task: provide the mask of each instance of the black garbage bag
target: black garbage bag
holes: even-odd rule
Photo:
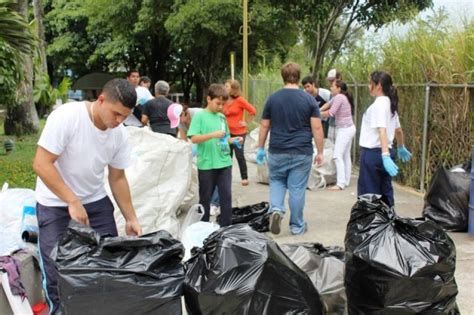
[[[449,170],[443,167],[439,168],[433,176],[428,191],[425,196],[425,204],[423,212],[423,216],[432,220],[439,224],[447,231],[467,231],[468,223],[468,217],[471,179],[470,176],[470,167],[466,166],[458,166]]]
[[[269,226],[269,222],[271,214],[272,213],[266,213],[262,215],[255,218],[254,218],[247,223],[250,227],[258,232],[266,232],[270,231]]]
[[[66,314],[114,314],[182,314],[181,297],[183,292],[184,270],[181,262],[184,251],[182,244],[165,231],[159,231],[135,238],[125,237],[108,237],[102,238],[95,231],[88,227],[72,221],[68,229],[51,256],[57,263],[59,274],[58,282],[61,307]]]
[[[306,274],[293,263],[281,250],[275,242],[269,239],[264,235],[253,230],[247,224],[239,224],[222,228],[212,234],[205,242],[203,247],[195,251],[193,256],[185,265],[186,272],[184,293],[187,310],[189,314],[263,315],[294,314],[322,314],[323,308],[317,291]]]
[[[362,195],[353,207],[345,236],[346,258],[345,283],[349,314],[458,314],[455,298],[458,292],[454,276],[456,259],[455,245],[446,232],[433,221],[422,219],[399,218],[392,209],[385,204],[375,195]]]
[[[325,314],[345,314],[346,310],[346,295],[344,285],[344,270],[345,266],[344,257],[344,249],[336,246],[332,247],[325,247],[319,243],[297,243],[295,244],[285,244],[280,246],[284,253],[301,269],[308,275],[320,296],[325,309]]]
[[[232,207],[232,224],[247,223],[251,221],[251,220],[262,216],[268,212],[269,206],[269,202],[261,202],[256,204],[239,207]]]

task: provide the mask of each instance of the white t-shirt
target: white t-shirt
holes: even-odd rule
[[[148,100],[153,99],[153,97],[149,90],[146,88],[141,86],[137,86],[136,88],[137,98],[137,104],[144,105]]]
[[[389,148],[391,148],[395,137],[395,130],[400,127],[399,117],[397,113],[392,115],[390,107],[390,99],[386,96],[380,96],[375,99],[374,103],[369,106],[363,116],[359,141],[359,146],[366,148],[379,148],[381,147],[378,128],[386,128]]]
[[[130,156],[131,148],[129,144],[127,131],[122,124],[115,128],[103,131],[94,126],[87,110],[85,102],[72,102],[64,105],[53,111],[49,116],[38,143],[41,147],[54,154],[59,156],[54,164],[67,186],[76,194],[84,205],[101,199],[107,195],[104,186],[104,168],[109,165],[118,169],[125,169],[130,163]],[[37,177],[36,190],[36,198],[39,203],[46,206],[68,206],[65,202],[57,197],[43,182],[39,177]]]
[[[153,99],[153,97],[149,90],[146,88],[141,86],[137,86],[136,88],[137,98],[137,105],[141,105],[142,106],[149,100]],[[131,114],[125,119],[123,123],[127,126],[132,126],[141,127],[142,125],[141,121],[139,121],[133,113],[129,113]]]
[[[318,88],[318,95],[321,96],[327,103],[331,98],[331,94],[330,90],[322,88]]]

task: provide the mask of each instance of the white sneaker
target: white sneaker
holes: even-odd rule
[[[217,206],[213,204],[211,204],[210,207],[210,214],[211,216],[215,216],[220,214],[220,206]]]

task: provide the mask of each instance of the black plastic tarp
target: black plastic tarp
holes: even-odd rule
[[[425,196],[425,204],[423,212],[423,216],[432,220],[439,224],[445,229],[449,231],[466,231],[468,224],[468,218],[470,191],[471,180],[470,175],[470,167],[466,166],[458,166],[449,170],[443,167],[439,168],[432,177],[428,191]]]
[[[317,291],[306,274],[293,263],[281,250],[275,242],[269,239],[264,235],[253,230],[248,225],[239,224],[220,229],[212,234],[205,242],[203,247],[194,252],[193,256],[185,265],[186,273],[184,290],[187,311],[191,314],[253,314],[257,315],[272,314],[322,314],[323,308]]]
[[[285,244],[280,246],[284,253],[299,267],[308,275],[321,297],[322,302],[324,306],[326,314],[345,314],[346,306],[346,297],[344,285],[344,270],[345,266],[344,257],[344,249],[336,246],[332,247],[325,247],[319,243],[298,243],[294,244]]]
[[[59,272],[59,291],[61,306],[66,314],[181,314],[181,298],[183,291],[184,270],[181,262],[184,251],[182,244],[165,231],[160,231],[137,237],[109,237],[101,238],[98,233],[86,226],[71,221],[70,226],[52,256],[56,261]]]
[[[432,221],[423,219],[398,218],[393,209],[388,207],[374,195],[362,195],[353,207],[345,236],[346,260],[345,283],[349,314],[458,314],[455,298],[458,292],[454,276],[456,259],[455,244],[441,227]]]

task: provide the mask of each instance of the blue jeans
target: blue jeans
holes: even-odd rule
[[[276,154],[270,153],[268,159],[270,191],[270,212],[279,211],[283,216],[285,212],[284,202],[287,189],[289,192],[289,206],[291,214],[290,219],[290,229],[293,234],[299,234],[304,233],[306,226],[303,216],[303,211],[305,204],[305,193],[312,164],[312,155],[294,154]]]
[[[218,191],[218,187],[216,186],[212,194],[210,203],[215,206],[220,207],[220,200]]]

